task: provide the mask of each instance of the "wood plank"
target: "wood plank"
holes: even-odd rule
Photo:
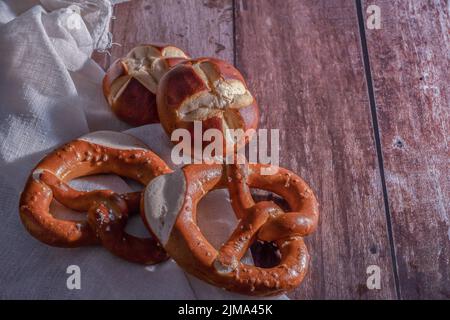
[[[298,173],[306,179],[317,193],[321,206],[321,221],[318,231],[306,240],[312,256],[311,268],[305,282],[290,296],[301,299],[358,299],[381,298],[390,299],[396,297],[390,249],[386,228],[386,220],[380,176],[361,54],[356,9],[353,1],[337,0],[322,1],[310,0],[306,1],[288,0],[280,1],[236,0],[236,59],[238,68],[244,73],[262,109],[261,127],[280,129],[281,143],[281,165]],[[381,290],[368,290],[366,286],[366,268],[370,265],[378,265],[381,269]]]
[[[377,1],[365,1],[365,7],[373,3],[381,7],[381,30],[366,30],[368,47],[373,77],[376,106],[380,131],[387,187],[399,273],[401,297],[408,299],[420,299],[427,298],[450,299],[450,182],[449,178],[450,166],[449,138],[450,132],[450,58],[450,43],[449,39],[450,17],[448,1]]]
[[[115,5],[115,19],[112,24],[113,42],[118,44],[112,46],[110,58],[106,58],[99,53],[95,53],[95,59],[105,68],[112,62],[125,54],[136,45],[146,43],[164,43],[176,45],[184,50],[193,57],[208,56],[214,56],[233,62],[233,13],[232,0],[219,1],[215,0],[200,1],[196,0],[162,0],[154,1],[136,0]]]

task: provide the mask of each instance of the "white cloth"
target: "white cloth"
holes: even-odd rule
[[[245,297],[226,292],[187,275],[171,260],[153,267],[145,267],[124,261],[115,257],[101,247],[86,247],[71,249],[49,247],[37,241],[26,232],[19,219],[18,208],[19,195],[33,166],[49,151],[65,142],[72,140],[88,132],[99,130],[113,130],[120,131],[129,128],[112,114],[102,94],[101,81],[105,72],[90,58],[93,50],[107,48],[111,40],[108,31],[113,5],[107,0],[88,1],[44,0],[10,1],[0,0],[0,194],[0,240],[1,244],[0,257],[0,298],[85,299],[119,298],[136,299],[229,299]],[[225,191],[214,191],[202,202],[199,212],[201,224],[208,224],[206,237],[213,243],[219,244],[227,238],[235,223],[233,214]],[[145,142],[169,164],[171,144],[159,125],[149,125],[127,131]],[[110,188],[118,192],[127,192],[133,188],[123,180],[114,176],[98,176],[75,181],[73,185],[81,189]],[[66,270],[69,265],[78,265],[81,270],[81,290],[69,290],[66,285],[67,277]],[[136,234],[147,234],[138,217],[130,223],[129,231]],[[56,204],[51,209],[57,215],[72,215],[69,211]]]

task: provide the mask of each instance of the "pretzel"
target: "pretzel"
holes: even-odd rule
[[[49,154],[37,165],[28,179],[20,200],[20,216],[25,227],[35,238],[49,245],[63,247],[74,247],[101,244],[115,255],[136,263],[153,264],[168,258],[155,238],[138,238],[126,233],[124,230],[128,216],[134,212],[139,212],[140,192],[120,195],[110,190],[78,191],[70,187],[66,182],[79,177],[104,173],[112,173],[135,180],[144,185],[159,175],[171,172],[170,168],[155,154],[136,138],[126,134],[107,131],[99,131],[87,135],[68,143]],[[65,206],[76,211],[87,212],[87,221],[73,221],[56,219],[48,210],[53,198]]]
[[[318,222],[318,203],[311,189],[300,177],[283,168],[278,168],[277,174],[269,175],[260,174],[262,168],[269,169],[267,165],[257,164],[248,164],[243,167],[236,165],[223,166],[219,165],[195,164],[186,166],[181,170],[154,179],[146,188],[142,197],[141,214],[148,228],[154,233],[170,256],[186,271],[211,284],[236,292],[249,295],[268,296],[283,293],[299,285],[305,275],[309,262],[309,256],[303,238],[314,231]],[[196,208],[202,197],[210,191],[221,188],[228,188],[233,208],[239,220],[238,226],[218,251],[205,239],[196,222]],[[281,254],[281,260],[278,266],[270,268],[262,268],[245,264],[240,261],[254,240],[261,240],[275,243]],[[273,192],[286,199],[292,211],[286,213],[271,201],[254,202],[248,188],[258,188]]]
[[[103,81],[103,91],[106,99],[115,114],[122,120],[133,126],[138,126],[151,123],[158,123],[159,121],[156,104],[156,94],[159,81],[164,74],[171,68],[180,62],[189,58],[181,49],[168,45],[141,45],[132,49],[126,56],[119,59],[112,63],[105,75]]]
[[[157,94],[157,105],[160,121],[169,137],[175,129],[185,129],[189,131],[193,140],[197,139],[202,142],[202,137],[197,137],[194,128],[194,121],[202,121],[202,134],[209,129],[217,129],[222,133],[224,150],[222,155],[231,153],[233,149],[226,149],[227,144],[234,145],[234,138],[228,134],[228,129],[240,129],[245,132],[248,130],[257,128],[259,117],[259,108],[244,79],[240,72],[230,64],[222,60],[211,58],[199,58],[199,59],[183,61],[168,71],[162,78],[159,84]],[[245,136],[245,142],[249,141],[252,136]],[[203,148],[209,143],[205,141]]]

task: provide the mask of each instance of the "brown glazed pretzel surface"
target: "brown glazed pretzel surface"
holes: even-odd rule
[[[186,271],[209,283],[228,290],[248,295],[265,296],[280,294],[298,286],[305,276],[309,261],[309,254],[302,238],[315,230],[318,222],[318,203],[311,189],[301,178],[288,170],[281,168],[274,175],[260,175],[261,169],[268,166],[257,164],[249,164],[246,170],[233,165],[226,167],[219,165],[189,165],[182,168],[185,188],[180,207],[168,238],[161,241],[170,256]],[[216,250],[204,237],[197,224],[197,204],[208,191],[228,187],[233,207],[239,220],[237,227],[230,237],[220,249]],[[252,243],[256,239],[275,242],[280,252],[282,258],[277,266],[270,268],[262,268],[245,264],[240,261]],[[249,192],[249,187],[262,189],[276,193],[286,199],[292,211],[285,213],[271,201],[264,201],[255,204]],[[143,218],[147,225],[155,234],[159,234],[154,221],[148,216],[155,213],[149,212],[149,205],[141,206]],[[146,189],[143,199],[150,193],[157,177]]]
[[[29,178],[20,199],[20,217],[27,230],[37,239],[52,246],[69,247],[75,247],[102,243],[111,252],[129,261],[146,264],[152,264],[167,259],[167,255],[156,240],[151,238],[138,238],[128,234],[124,230],[129,212],[138,212],[140,197],[141,192],[120,195],[110,190],[78,191],[68,186],[66,182],[79,177],[98,174],[112,173],[135,180],[144,185],[159,175],[172,172],[166,163],[135,138],[125,134],[113,132],[97,132],[68,143],[47,155],[35,168]],[[48,210],[53,198],[70,209],[88,213],[87,221],[73,221],[56,219]],[[132,141],[132,145],[126,146],[103,145],[95,143],[90,138],[94,135],[114,138],[120,140]]]
[[[234,150],[227,150],[227,143],[233,145],[234,141],[233,136],[226,133],[228,129],[245,131],[257,128],[259,119],[259,109],[256,100],[249,90],[243,76],[234,66],[227,62],[216,58],[204,57],[200,58],[182,61],[172,68],[162,77],[157,89],[157,106],[159,118],[162,126],[169,137],[177,129],[187,129],[191,134],[192,140],[198,139],[202,140],[204,133],[209,129],[215,129],[222,133],[223,141],[223,154],[231,154]],[[195,124],[196,120],[202,123],[201,132],[196,133]],[[252,133],[244,137],[245,145],[252,137]],[[203,141],[203,149],[209,144]],[[198,133],[202,135],[197,137]]]

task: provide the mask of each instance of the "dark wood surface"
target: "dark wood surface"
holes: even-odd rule
[[[230,0],[224,1],[188,0],[144,0],[117,4],[112,29],[114,45],[110,55],[96,53],[95,58],[104,68],[137,44],[161,42],[175,44],[194,56],[216,56],[234,63],[242,71],[262,110],[260,127],[281,130],[281,165],[300,174],[315,189],[321,205],[321,219],[318,231],[306,240],[312,256],[311,268],[303,284],[289,296],[299,299],[347,299],[450,298],[449,163],[449,58],[450,50],[448,1],[442,1],[432,5],[425,1],[369,1],[358,6],[353,0]],[[381,6],[382,29],[366,30],[357,15],[366,20],[365,10],[370,3]],[[366,285],[366,267],[377,264],[381,270],[381,290],[369,290]]]
[[[367,30],[367,41],[371,65],[382,150],[383,160],[398,268],[401,297],[414,299],[427,298],[450,299],[450,293],[450,154],[449,147],[450,125],[450,39],[449,1],[437,1],[433,3],[426,1],[375,1],[366,3],[378,3],[386,21],[382,27],[383,32]]]

